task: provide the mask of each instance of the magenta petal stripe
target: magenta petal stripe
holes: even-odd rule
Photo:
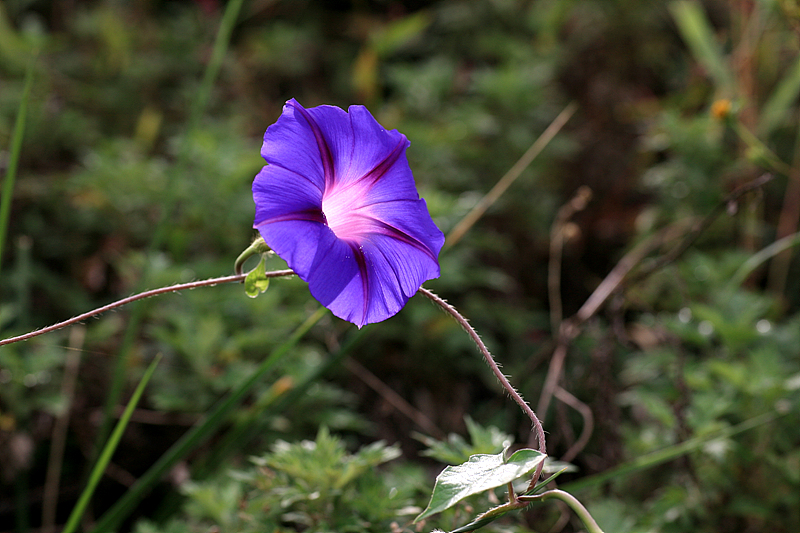
[[[286,104],[292,106],[298,112],[299,112],[306,121],[313,132],[316,141],[318,146],[322,161],[322,165],[324,170],[324,181],[326,188],[332,186],[334,179],[334,168],[333,159],[330,148],[325,139],[318,125],[311,115],[298,103],[292,99]]]
[[[325,223],[324,213],[320,210],[314,209],[312,210],[296,211],[292,213],[267,218],[260,222],[259,226],[266,224],[296,220],[302,220],[312,222]]]
[[[363,250],[353,242],[348,242],[348,244],[351,249],[360,273],[363,297],[362,325],[365,322],[368,315],[369,307],[369,293],[370,279],[368,272],[365,256]]]
[[[330,105],[306,109],[293,99],[287,102],[278,121],[265,132],[261,153],[268,164],[254,177],[253,190],[256,213],[254,225],[266,242],[308,284],[312,295],[336,315],[361,327],[366,324],[382,321],[396,314],[425,281],[439,276],[438,255],[444,242],[444,235],[433,223],[424,200],[420,199],[405,153],[409,143],[405,136],[395,130],[385,130],[363,106],[351,106],[347,112]]]
[[[431,249],[419,240],[397,228],[389,224],[370,216],[362,215],[353,215],[360,216],[370,221],[375,226],[374,231],[375,234],[381,234],[395,239],[411,246],[427,256],[435,262],[439,262],[437,256],[432,253]]]
[[[373,184],[386,174],[389,169],[396,163],[400,156],[404,154],[406,146],[402,139],[395,147],[386,157],[386,158],[377,165],[357,181],[360,182],[365,181],[370,182]]]

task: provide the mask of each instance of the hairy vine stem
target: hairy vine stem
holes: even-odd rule
[[[422,287],[417,291],[425,296],[454,318],[469,335],[478,348],[490,368],[503,387],[528,417],[532,422],[537,438],[538,449],[541,453],[546,454],[545,434],[542,425],[534,411],[510,383],[507,378],[501,371],[498,364],[468,320],[451,305],[434,293]],[[542,461],[537,468],[531,482],[531,489],[540,476],[544,465]]]
[[[149,290],[124,298],[53,325],[17,336],[0,340],[0,346],[6,345],[26,340],[70,326],[108,311],[139,300],[163,294],[227,283],[243,282],[248,274],[238,273],[233,275],[185,283]],[[532,422],[537,437],[538,449],[541,453],[546,454],[545,434],[537,415],[510,383],[489,351],[477,333],[471,326],[466,318],[443,299],[421,286],[418,292],[432,301],[455,319],[470,336],[475,343],[490,368],[503,387],[528,417]],[[290,276],[296,274],[291,270],[265,272],[266,278],[272,278]],[[533,486],[540,476],[543,468],[543,463],[539,464],[531,482]]]
[[[92,317],[135,301],[167,293],[227,283],[243,282],[247,274],[235,275],[185,283],[150,290],[127,297],[50,326],[21,335],[0,340],[0,346],[30,339],[83,321]],[[266,277],[270,278],[294,275],[293,270],[280,270],[265,273]]]

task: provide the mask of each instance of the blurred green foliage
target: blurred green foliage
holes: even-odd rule
[[[0,169],[4,169],[30,55],[39,52],[0,282],[0,334],[4,338],[72,316],[137,290],[225,274],[253,236],[250,183],[260,166],[260,137],[291,96],[305,105],[364,103],[386,128],[397,128],[410,138],[409,159],[422,195],[445,234],[473,207],[571,100],[579,104],[577,115],[468,234],[441,256],[442,277],[428,284],[468,317],[527,399],[539,397],[554,347],[547,288],[551,230],[557,211],[582,184],[593,189],[593,202],[570,220],[560,271],[564,316],[574,314],[626,251],[673,226],[670,239],[642,261],[642,268],[677,245],[689,223],[711,212],[731,190],[768,170],[775,180],[739,201],[702,233],[691,250],[645,279],[621,289],[570,344],[561,386],[594,415],[592,437],[571,461],[580,469],[558,480],[580,479],[697,436],[711,439],[702,449],[578,494],[607,531],[797,531],[800,526],[800,434],[796,422],[800,409],[800,265],[792,251],[774,257],[739,287],[729,281],[748,256],[798,229],[798,119],[800,16],[793,2],[781,0],[680,2],[619,0],[457,0],[334,2],[259,0],[245,1],[203,117],[193,132],[187,129],[226,3],[215,0],[145,2],[10,0],[0,5]],[[349,353],[411,406],[412,418],[348,365],[325,366],[351,330],[336,318],[325,317],[251,394],[218,436],[191,453],[137,510],[126,527],[144,532],[270,529],[365,531],[401,530],[427,502],[439,461],[456,463],[473,453],[496,453],[505,441],[526,442],[531,425],[504,396],[460,327],[427,303],[414,298],[397,317],[366,329],[370,338]],[[254,300],[238,286],[223,286],[145,300],[125,371],[129,393],[156,353],[164,357],[92,505],[98,518],[195,420],[240,383],[318,307],[301,281],[279,279]],[[38,526],[55,418],[71,413],[56,522],[63,523],[77,496],[80,471],[86,471],[113,367],[123,342],[130,312],[123,310],[86,323],[78,384],[71,400],[60,392],[68,335],[57,333],[0,350],[0,522]],[[543,418],[551,457],[559,458],[575,445],[588,419],[556,399]],[[560,520],[555,508],[541,506],[491,525],[499,531],[546,531]],[[500,494],[479,495],[424,526],[459,527],[493,504]],[[729,439],[712,439],[718,431],[771,412],[781,417]],[[414,439],[432,425],[447,440]],[[312,377],[312,386],[285,405],[296,385]],[[154,232],[167,213],[162,239],[151,249]],[[271,258],[266,269],[285,268],[280,259]],[[19,442],[30,443],[30,453],[18,453]],[[354,477],[336,487],[348,467]],[[378,438],[397,446],[369,445]],[[226,433],[247,436],[228,443]]]
[[[392,522],[409,513],[408,506],[417,487],[411,480],[420,480],[421,476],[397,475],[391,472],[379,472],[376,467],[398,457],[401,450],[379,442],[363,447],[353,454],[347,453],[344,442],[332,436],[323,426],[313,441],[307,440],[292,444],[282,441],[276,442],[271,453],[251,458],[251,465],[245,469],[219,473],[219,478],[201,483],[186,483],[181,490],[189,497],[185,507],[186,518],[160,526],[145,522],[138,524],[136,531],[143,533],[158,531],[207,531],[211,525],[227,531],[278,531],[288,527],[310,531],[341,531],[364,532],[390,529]]]

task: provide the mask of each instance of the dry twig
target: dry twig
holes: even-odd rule
[[[718,217],[723,212],[731,209],[742,196],[763,186],[774,178],[771,174],[765,174],[737,188],[729,194],[703,219],[693,221],[691,228],[687,231],[681,229],[686,225],[680,222],[672,225],[659,232],[653,237],[636,247],[622,258],[590,296],[576,314],[568,320],[561,322],[557,331],[557,341],[536,411],[545,420],[551,400],[556,392],[571,341],[580,333],[584,324],[597,313],[613,294],[646,279],[657,271],[677,260]],[[677,237],[677,233],[684,234],[683,239],[672,249],[633,275],[631,273],[652,252]]]

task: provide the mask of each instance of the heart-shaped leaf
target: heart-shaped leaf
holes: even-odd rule
[[[495,455],[481,454],[471,456],[467,462],[459,465],[446,467],[437,478],[429,505],[415,520],[416,522],[450,507],[468,496],[506,484],[526,474],[532,470],[545,459],[546,455],[532,449],[520,449],[507,459],[504,459],[504,452]]]

